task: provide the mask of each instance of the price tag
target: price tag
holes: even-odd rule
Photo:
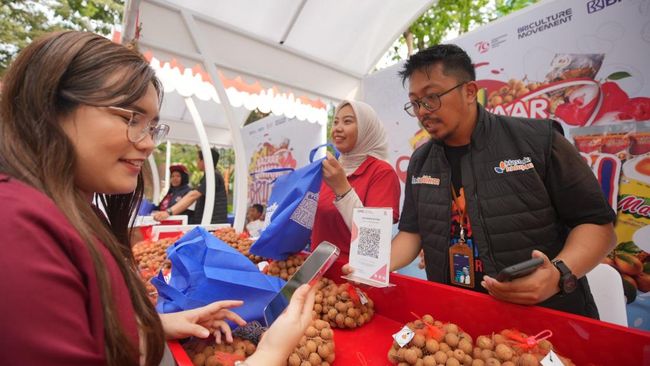
[[[558,356],[552,351],[554,350],[550,350],[546,357],[541,360],[541,362],[542,366],[564,366],[564,365]]]
[[[394,334],[393,335],[394,340],[401,346],[399,347],[403,347],[410,342],[413,338],[415,334],[413,330],[411,330],[408,326],[404,326],[400,331]]]
[[[366,284],[375,287],[385,287],[390,286],[389,280],[390,258],[393,213],[391,208],[354,208],[353,217],[349,258],[349,265],[354,269],[354,273],[345,277],[352,281]]]

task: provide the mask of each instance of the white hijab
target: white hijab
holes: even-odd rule
[[[353,149],[347,153],[341,153],[340,161],[347,176],[351,175],[366,159],[369,155],[381,160],[387,160],[388,156],[388,142],[385,130],[382,123],[376,113],[371,106],[363,102],[352,100],[344,100],[335,108],[335,116],[344,105],[350,105],[354,112],[357,123],[357,140]]]

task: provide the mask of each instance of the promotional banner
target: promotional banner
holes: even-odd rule
[[[618,210],[617,231],[619,245],[607,261],[614,265],[628,282],[639,290],[636,305],[643,304],[650,309],[650,260],[648,254],[650,203],[650,130],[648,122],[650,115],[650,0],[555,0],[542,2],[498,20],[451,41],[466,50],[474,62],[479,88],[478,99],[487,109],[496,114],[535,118],[553,118],[561,123],[568,138],[572,139],[594,171],[612,207]],[[403,185],[410,155],[419,146],[430,138],[414,118],[404,113],[403,106],[408,100],[408,81],[403,85],[397,74],[402,67],[401,63],[368,76],[363,83],[363,99],[375,108],[390,134],[391,161]],[[630,315],[630,325],[650,330],[650,317]]]
[[[273,183],[276,178],[309,163],[309,153],[312,148],[320,144],[322,125],[278,116],[271,115],[242,128],[242,137],[244,143],[249,175],[248,186],[248,206],[259,203],[266,206]]]

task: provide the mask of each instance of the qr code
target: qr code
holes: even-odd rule
[[[364,256],[368,256],[373,258],[378,259],[379,255],[380,229],[376,228],[361,227],[359,233],[358,249],[357,254]]]

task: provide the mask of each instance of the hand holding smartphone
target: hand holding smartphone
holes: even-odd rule
[[[496,280],[500,282],[506,282],[511,281],[517,278],[523,277],[528,275],[534,271],[544,263],[543,258],[534,258],[527,260],[505,268],[497,274]]]
[[[315,284],[331,266],[338,257],[340,253],[340,249],[331,243],[324,241],[318,245],[314,251],[310,254],[300,267],[265,308],[264,311],[264,318],[267,327],[271,325],[280,315],[286,308],[293,294],[297,288],[306,283],[311,285]]]

